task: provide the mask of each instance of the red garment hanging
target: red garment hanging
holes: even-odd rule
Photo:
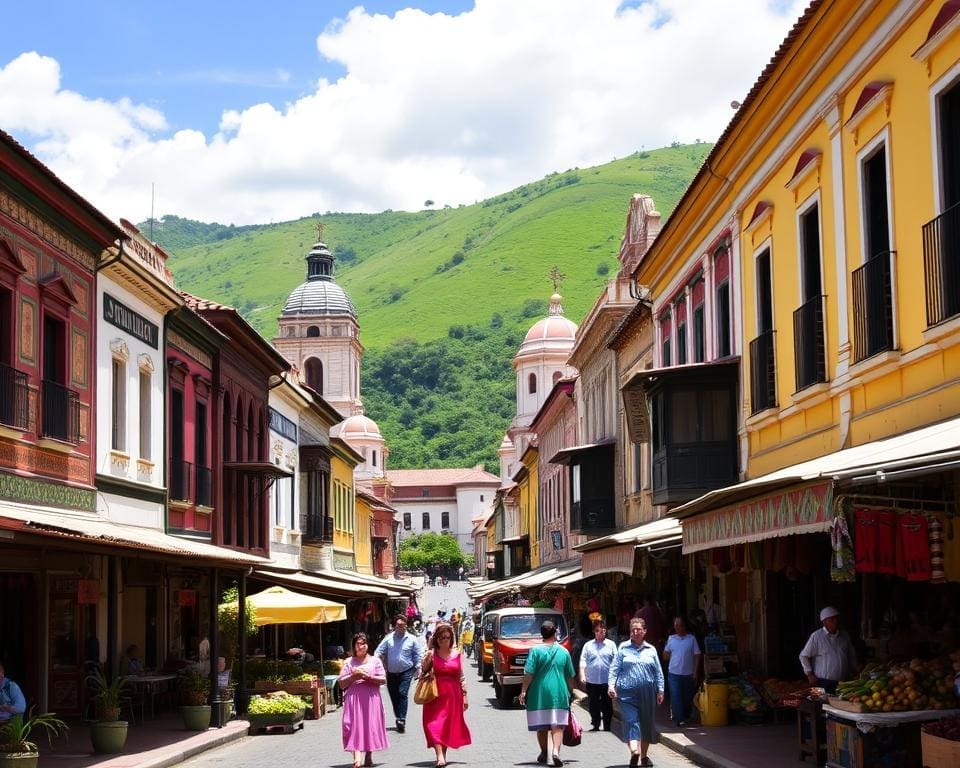
[[[897,527],[896,514],[890,510],[879,510],[877,517],[877,574],[897,574]]]
[[[878,524],[879,510],[861,508],[854,511],[854,540],[855,568],[857,572],[866,573],[876,573],[878,569]]]
[[[918,514],[903,514],[898,520],[898,542],[903,555],[902,565],[905,577],[909,581],[929,581],[931,577],[931,567],[929,546],[928,527],[926,517]],[[902,563],[898,561],[898,572]]]

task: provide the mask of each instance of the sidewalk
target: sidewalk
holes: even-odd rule
[[[58,768],[160,768],[175,765],[196,754],[244,737],[248,731],[248,723],[244,720],[232,720],[220,729],[213,728],[200,732],[186,731],[178,714],[173,714],[129,726],[127,742],[122,753],[115,755],[93,755],[87,724],[70,722],[70,730],[66,736],[54,739],[52,748],[43,737],[36,740],[40,750],[41,764]]]
[[[767,724],[750,726],[734,725],[711,727],[692,725],[677,730],[664,710],[659,710],[656,723],[660,732],[660,743],[705,768],[754,768],[759,765],[768,768],[796,768],[803,765],[798,759],[796,722],[792,721],[778,724]],[[581,707],[587,712],[587,698],[584,692],[576,689],[575,694]],[[615,716],[612,726],[615,733],[620,735],[620,720]],[[579,720],[589,724],[589,713]]]

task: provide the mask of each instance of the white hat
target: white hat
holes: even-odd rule
[[[835,607],[829,606],[822,609],[819,616],[821,622],[827,619],[838,616],[841,614]]]

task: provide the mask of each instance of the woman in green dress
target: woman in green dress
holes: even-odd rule
[[[551,760],[554,766],[563,766],[559,755],[564,729],[568,722],[570,699],[573,689],[575,672],[570,654],[556,639],[556,625],[552,620],[545,620],[541,626],[542,645],[531,647],[525,666],[520,699],[521,706],[525,704],[528,730],[536,732],[540,749],[537,762],[545,765],[548,761],[548,733],[552,742]]]

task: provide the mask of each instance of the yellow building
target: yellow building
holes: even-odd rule
[[[356,511],[354,533],[355,559],[355,568],[358,573],[373,574],[373,558],[371,534],[373,523],[373,505],[371,496],[357,493],[355,497],[355,507]]]
[[[539,491],[538,450],[535,445],[529,445],[520,459],[522,465],[513,478],[517,485],[516,491],[519,508],[519,522],[521,543],[527,543],[529,563],[512,563],[514,573],[537,568],[540,564],[539,546],[540,542],[538,527],[538,495]]]
[[[333,567],[341,570],[356,570],[359,562],[370,562],[370,546],[369,515],[365,527],[358,526],[356,498],[353,473],[354,468],[363,462],[364,458],[340,438],[330,438],[331,458],[331,507],[334,526],[334,538]],[[366,561],[361,560],[365,551]]]
[[[704,602],[721,606],[736,634],[741,658],[774,674],[796,670],[796,641],[817,626],[816,612],[827,598],[881,655],[883,617],[907,614],[903,593],[880,586],[849,560],[837,568],[826,532],[857,537],[864,505],[884,514],[896,525],[931,531],[956,498],[956,458],[960,453],[960,4],[955,2],[825,1],[811,2],[755,84],[634,273],[636,295],[649,299],[654,326],[654,368],[633,374],[624,386],[624,404],[638,434],[650,434],[653,501],[683,520],[683,554],[712,550],[740,566],[720,569],[708,558],[690,558]],[[788,572],[777,552],[795,550],[798,568]],[[776,538],[787,548],[758,546]]]

